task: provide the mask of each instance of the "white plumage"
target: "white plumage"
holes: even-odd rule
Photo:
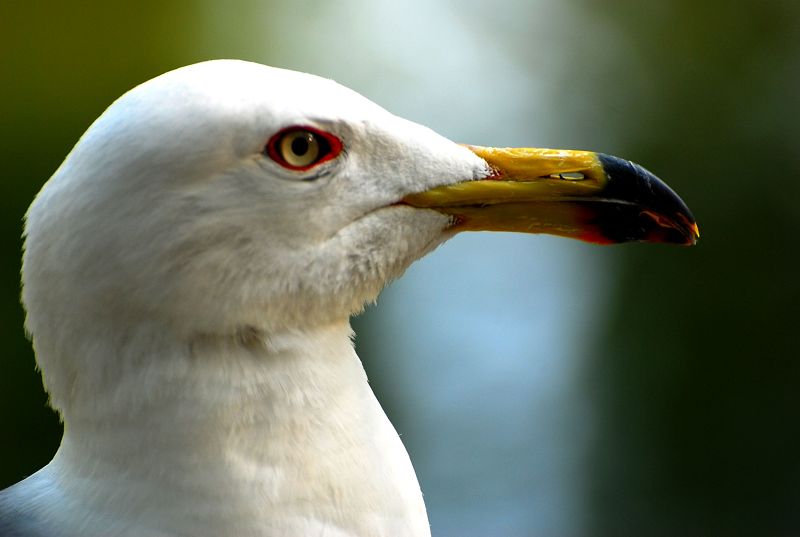
[[[53,404],[62,413],[66,431],[57,455],[48,466],[0,496],[0,514],[52,536],[382,535],[429,535],[422,495],[405,449],[373,395],[352,344],[349,318],[412,262],[445,239],[448,216],[392,204],[409,192],[489,174],[487,164],[474,154],[427,129],[394,116],[332,80],[236,61],[214,61],[179,69],[137,87],[115,102],[90,128],[35,200],[28,214],[24,263],[24,300],[38,360]],[[307,181],[263,156],[264,143],[273,133],[292,125],[316,126],[347,140],[347,158],[331,162],[322,177]]]

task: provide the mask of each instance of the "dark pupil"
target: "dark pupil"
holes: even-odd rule
[[[309,142],[305,136],[298,136],[292,141],[291,146],[292,151],[295,155],[300,156],[304,155],[308,152],[309,146]]]

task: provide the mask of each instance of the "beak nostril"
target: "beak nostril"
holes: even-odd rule
[[[568,172],[564,173],[553,174],[549,177],[569,181],[581,181],[587,179],[586,175],[580,172]]]

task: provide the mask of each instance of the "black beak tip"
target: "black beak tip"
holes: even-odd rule
[[[611,202],[609,209],[600,212],[597,224],[610,241],[617,242],[637,241],[652,242],[661,242],[686,245],[693,245],[699,236],[695,218],[681,198],[667,185],[646,169],[627,160],[604,154],[597,154],[606,176],[607,184],[603,191],[603,198]]]

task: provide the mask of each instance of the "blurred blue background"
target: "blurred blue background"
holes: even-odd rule
[[[50,460],[62,432],[41,388],[18,302],[22,217],[31,199],[95,117],[125,90],[168,69],[210,58],[241,58],[335,78],[397,114],[429,126],[456,141],[483,145],[563,147],[608,152],[643,163],[677,190],[696,213],[703,237],[696,248],[631,245],[604,248],[548,237],[493,234],[460,235],[417,264],[382,294],[380,302],[354,321],[358,347],[376,391],[409,450],[425,494],[434,536],[800,535],[800,354],[795,325],[800,321],[800,287],[795,250],[800,230],[800,2],[578,0],[394,2],[153,1],[116,4],[91,0],[79,3],[35,2],[8,4],[0,20],[0,88],[2,179],[0,183],[0,336],[0,488],[25,477]]]

